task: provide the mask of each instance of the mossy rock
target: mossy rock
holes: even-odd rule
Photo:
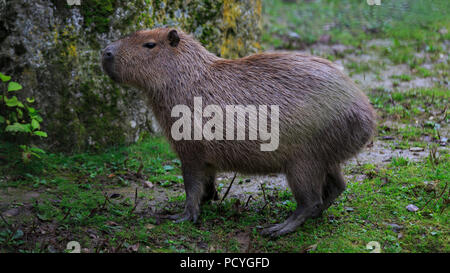
[[[44,120],[44,129],[49,133],[48,148],[70,152],[91,149],[100,149],[108,146],[134,142],[145,132],[154,132],[157,128],[151,111],[137,90],[123,87],[112,82],[102,71],[100,64],[100,50],[109,43],[137,30],[165,26],[177,27],[194,35],[206,48],[220,56],[227,58],[238,58],[259,50],[261,0],[207,0],[203,1],[155,0],[122,1],[116,0],[80,0],[81,5],[67,5],[78,1],[40,0],[30,1],[24,0],[6,1],[2,9],[0,25],[0,71],[11,76],[25,87],[22,96],[35,97]]]

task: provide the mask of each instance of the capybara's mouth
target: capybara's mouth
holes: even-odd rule
[[[105,60],[105,58],[103,58],[102,62],[102,66],[104,71],[112,80],[116,82],[120,82],[119,78],[117,74],[114,69],[114,64],[113,60]]]

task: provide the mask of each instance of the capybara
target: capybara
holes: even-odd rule
[[[102,68],[114,81],[140,88],[148,101],[164,134],[180,159],[186,194],[185,208],[183,213],[168,217],[178,221],[192,220],[197,222],[202,202],[217,198],[215,183],[216,171],[233,171],[248,174],[284,173],[297,203],[296,211],[284,222],[264,229],[263,234],[277,236],[293,231],[309,218],[318,216],[329,207],[346,186],[341,170],[340,164],[358,153],[373,136],[375,125],[375,113],[367,98],[350,79],[328,60],[296,53],[263,53],[233,60],[223,59],[209,52],[189,35],[179,30],[168,28],[159,28],[150,30],[142,30],[110,44],[102,52]],[[191,131],[187,131],[190,138],[178,139],[173,138],[172,126],[178,120],[172,113],[175,106],[184,105],[194,113],[194,98],[201,98],[203,105],[215,105],[225,112],[227,105],[256,106],[271,105],[279,108],[279,119],[271,124],[279,126],[278,137],[275,149],[261,150],[262,139],[209,139],[190,137]],[[249,107],[248,118],[244,118],[244,124],[250,132],[251,128]],[[201,125],[194,123],[194,127],[203,125],[209,120],[203,115],[200,119]]]

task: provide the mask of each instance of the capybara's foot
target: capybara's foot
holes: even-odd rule
[[[182,213],[178,214],[172,215],[167,216],[167,219],[173,220],[177,223],[187,221],[191,221],[195,223],[199,220],[198,219],[200,213],[199,209],[185,208],[185,209]]]
[[[303,224],[306,219],[305,217],[301,217],[295,218],[291,216],[285,221],[279,224],[275,224],[275,225],[265,228],[261,231],[261,234],[265,236],[269,236],[274,238],[277,237],[290,233],[296,230],[299,226]]]
[[[204,204],[209,202],[210,201],[215,201],[219,200],[218,195],[218,194],[215,188],[213,188],[213,189],[202,197],[202,199],[201,203]]]
[[[321,208],[322,204],[311,206],[304,208],[301,207],[296,209],[292,215],[286,220],[282,223],[271,226],[266,228],[262,230],[261,234],[266,236],[275,237],[281,236],[294,231],[300,226],[308,219],[321,213],[322,212]]]

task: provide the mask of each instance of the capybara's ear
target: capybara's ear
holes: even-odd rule
[[[175,29],[171,30],[168,34],[168,37],[169,43],[172,47],[176,47],[178,44],[180,40],[180,39],[176,30]]]

